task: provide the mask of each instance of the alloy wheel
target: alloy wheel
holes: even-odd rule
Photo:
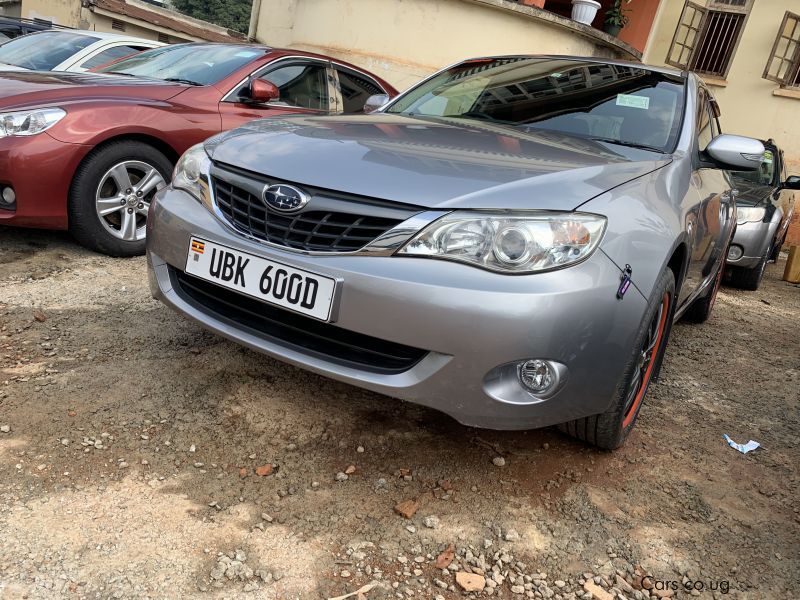
[[[630,383],[624,406],[624,412],[623,429],[627,427],[634,419],[649,384],[666,327],[669,313],[670,299],[670,294],[665,292],[658,308],[648,328],[643,345],[639,353],[633,378]]]
[[[97,214],[104,228],[115,237],[127,241],[138,241],[145,238],[145,224],[150,203],[155,193],[166,185],[165,180],[156,168],[145,162],[134,160],[129,160],[117,164],[107,171],[101,179],[96,191],[95,204]]]

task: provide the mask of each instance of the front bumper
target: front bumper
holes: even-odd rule
[[[528,276],[506,276],[442,260],[384,256],[312,256],[267,247],[236,234],[185,192],[168,188],[157,195],[148,222],[148,262],[153,296],[214,332],[276,358],[341,381],[438,409],[467,425],[501,429],[524,429],[546,426],[602,412],[608,407],[632,353],[634,338],[644,314],[647,301],[632,287],[621,301],[616,298],[621,272],[601,250],[579,265],[562,270]],[[263,335],[187,298],[177,286],[176,271],[184,268],[192,235],[306,270],[336,278],[342,282],[335,327],[427,351],[421,361],[400,373],[381,373],[349,366],[331,357],[303,351],[291,343]],[[567,377],[558,392],[546,400],[535,399],[522,389],[510,364],[530,358],[550,359],[567,365]]]
[[[771,224],[768,222],[751,222],[738,225],[733,239],[731,242],[731,248],[737,248],[741,250],[742,254],[738,259],[734,260],[726,257],[726,265],[751,269],[756,267],[769,248],[771,241]]]
[[[57,229],[66,229],[68,225],[67,208],[67,198],[70,184],[77,168],[91,147],[62,142],[51,137],[47,131],[33,136],[14,136],[0,138],[0,187],[11,186],[16,196],[15,206],[10,208],[0,205],[0,224]]]

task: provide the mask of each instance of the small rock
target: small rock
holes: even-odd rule
[[[596,600],[614,600],[612,595],[607,591],[603,589],[592,580],[588,580],[584,583],[583,587],[585,591],[590,593],[594,598]]]
[[[498,467],[502,467],[505,466],[505,459],[501,456],[496,456],[498,457],[494,457],[492,461],[494,465]]]
[[[357,452],[359,453],[363,453],[365,452],[365,448],[362,446],[358,446],[357,448]]]
[[[350,475],[354,473],[355,473],[356,469],[355,465],[350,464],[345,470],[345,474]]]
[[[525,589],[523,585],[515,585],[511,587],[511,592],[514,594],[524,594],[525,590]]]
[[[261,477],[270,476],[273,472],[273,464],[266,464],[254,469],[257,476]]]
[[[189,452],[192,453],[196,452],[196,447],[193,443],[189,448]],[[165,444],[168,445],[170,444]]]
[[[513,529],[510,529],[505,533],[504,538],[507,541],[516,541],[520,539],[520,535],[517,531]]]
[[[438,517],[434,515],[424,517],[423,522],[424,526],[431,529],[434,529],[438,527],[440,522]]]
[[[466,592],[482,592],[486,584],[485,579],[483,576],[473,573],[468,573],[464,571],[458,571],[455,576],[457,584]]]
[[[4,425],[0,426],[0,432],[5,433],[9,433],[11,430],[10,426],[8,425]]]
[[[343,472],[338,472],[335,477],[335,480],[339,482],[343,482],[348,480],[349,478],[347,474]]]
[[[394,507],[394,511],[398,514],[407,519],[411,519],[420,507],[420,502],[416,498],[412,498],[406,500],[399,503]]]
[[[348,570],[343,570],[340,572],[340,576],[343,578],[348,578],[352,575],[351,574]]]

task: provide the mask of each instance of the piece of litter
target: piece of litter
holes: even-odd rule
[[[364,595],[377,586],[377,582],[372,582],[365,585],[353,592],[340,596],[330,598],[327,600],[344,600],[356,596],[358,600],[365,598],[367,597]]]
[[[760,445],[758,442],[751,440],[744,444],[739,444],[733,441],[727,434],[723,434],[723,437],[729,446],[742,453],[745,454],[760,447]]]

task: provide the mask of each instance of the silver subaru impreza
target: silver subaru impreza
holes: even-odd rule
[[[692,74],[629,63],[570,57],[504,56],[468,60],[442,70],[387,103],[373,96],[366,104],[374,112],[357,116],[304,115],[255,121],[189,149],[177,164],[172,182],[151,205],[147,231],[149,271],[154,296],[214,332],[279,359],[335,379],[441,410],[467,425],[503,429],[522,429],[558,424],[567,433],[603,448],[618,448],[632,428],[649,385],[657,376],[673,320],[683,315],[704,322],[712,309],[736,217],[729,170],[756,169],[765,149],[759,141],[721,133],[718,104],[703,83]],[[302,86],[303,72],[277,86]],[[367,90],[348,90],[367,99]]]

